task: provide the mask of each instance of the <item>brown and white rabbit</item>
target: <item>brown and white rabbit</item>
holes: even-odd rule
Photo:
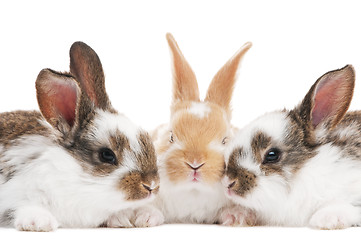
[[[238,132],[228,147],[226,175],[223,180],[225,187],[226,195],[236,203],[254,210],[260,224],[287,226],[308,226],[321,229],[335,229],[344,228],[361,224],[361,111],[347,112],[352,98],[355,78],[354,68],[348,65],[343,68],[329,72],[320,77],[311,88],[301,103],[294,109],[290,111],[285,110],[268,113],[260,117]]]
[[[222,210],[231,203],[224,195],[221,180],[225,168],[224,153],[225,145],[232,134],[230,102],[236,78],[236,73],[241,59],[250,47],[252,43],[246,43],[218,72],[211,83],[204,101],[200,100],[196,77],[188,63],[185,59],[172,35],[168,33],[166,37],[173,57],[173,101],[171,107],[171,116],[169,124],[163,125],[156,129],[153,134],[153,138],[157,154],[160,178],[160,190],[155,202],[156,208],[149,206],[138,211],[136,215],[135,226],[152,226],[164,223],[212,223],[219,222],[224,223],[229,220],[225,214],[223,219]]]
[[[88,46],[81,42],[75,42],[70,49],[70,64],[71,74],[58,72],[48,69],[42,70],[36,80],[37,97],[40,111],[14,111],[0,114],[0,225],[5,226],[14,225],[18,230],[33,231],[51,231],[60,227],[97,227],[105,224],[110,227],[117,227],[124,216],[121,211],[130,208],[138,207],[153,199],[159,182],[154,148],[148,134],[111,106],[105,88],[103,68],[96,53]]]

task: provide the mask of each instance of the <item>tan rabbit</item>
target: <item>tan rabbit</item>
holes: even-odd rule
[[[167,33],[167,39],[173,58],[173,101],[171,107],[171,116],[169,124],[163,125],[156,129],[152,136],[156,149],[160,174],[160,191],[154,205],[140,209],[135,215],[135,226],[154,226],[164,222],[169,223],[217,223],[233,224],[229,212],[222,214],[226,208],[231,206],[230,201],[224,196],[221,181],[225,166],[224,155],[224,150],[228,140],[232,137],[231,114],[230,102],[236,79],[237,70],[241,59],[251,46],[251,43],[246,43],[219,71],[211,82],[204,101],[200,100],[196,77],[188,63],[185,59],[172,35]]]

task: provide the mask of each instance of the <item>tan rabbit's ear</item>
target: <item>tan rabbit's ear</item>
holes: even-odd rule
[[[239,51],[219,70],[213,79],[208,89],[205,101],[216,103],[222,107],[230,114],[230,104],[233,91],[235,84],[236,78],[236,74],[241,60],[245,53],[251,48],[252,44],[249,42],[243,45]]]
[[[66,127],[68,131],[76,124],[77,120],[77,110],[81,92],[77,83],[73,77],[69,75],[58,73],[49,69],[45,69],[40,72],[36,81],[36,85],[37,97],[40,110],[45,119],[54,127],[59,129],[59,124]]]
[[[70,51],[70,70],[71,74],[75,76],[76,79],[79,83],[81,88],[88,96],[91,101],[98,107],[105,110],[111,107],[111,105],[105,89],[105,79],[103,70],[101,62],[98,56],[94,50],[86,44],[82,42],[76,42],[72,44]]]
[[[324,123],[330,128],[334,127],[342,120],[348,109],[352,99],[355,81],[355,73],[353,68],[350,64],[344,67],[344,68],[328,72],[319,78],[314,84],[306,95],[299,107],[297,107],[300,116],[306,125],[305,127],[311,131],[315,129],[320,125]]]
[[[188,100],[193,101],[199,101],[199,91],[197,82],[196,77],[193,71],[188,63],[184,57],[178,46],[176,41],[170,33],[167,33],[166,38],[168,42],[173,58],[173,102]]]

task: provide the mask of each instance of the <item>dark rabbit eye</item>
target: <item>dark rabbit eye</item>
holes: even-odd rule
[[[170,135],[169,142],[172,143],[174,142],[173,132],[171,130]]]
[[[278,162],[280,159],[281,155],[281,151],[279,149],[275,148],[271,148],[265,155],[264,159],[263,164],[274,163]]]
[[[228,137],[225,137],[224,139],[223,137],[222,144],[226,144],[228,141]]]
[[[103,148],[99,150],[99,157],[101,162],[115,165],[117,164],[117,160],[115,155],[113,151],[111,149],[107,148]]]

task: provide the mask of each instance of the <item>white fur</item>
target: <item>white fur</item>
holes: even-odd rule
[[[135,226],[131,223],[131,221],[134,216],[134,210],[132,209],[127,209],[119,212],[118,213],[113,215],[109,218],[108,219],[106,223],[107,225],[107,227],[114,228],[125,227],[130,228]]]
[[[129,171],[125,166],[111,173],[109,176],[101,177],[94,176],[84,171],[80,163],[76,160],[66,151],[60,147],[51,143],[48,138],[37,135],[22,138],[16,146],[12,146],[2,153],[0,160],[9,159],[7,163],[15,166],[16,173],[10,180],[5,183],[0,185],[0,195],[5,197],[0,197],[0,215],[9,210],[14,211],[15,220],[18,228],[24,230],[35,230],[28,227],[28,221],[34,222],[41,231],[52,230],[57,226],[50,215],[53,216],[61,227],[96,227],[103,223],[112,215],[123,209],[139,206],[152,199],[130,202],[125,201],[123,193],[119,190],[117,185],[122,176]],[[34,220],[29,216],[36,212],[39,213]],[[21,211],[24,207],[27,211]],[[32,157],[35,159],[28,159]]]
[[[251,140],[252,140],[254,135],[258,132],[264,132],[273,139],[280,141],[284,138],[285,132],[286,127],[288,123],[286,119],[287,119],[286,113],[282,112],[271,112],[273,113],[268,113],[258,118],[237,132],[229,143],[227,148],[225,152],[225,160],[227,164],[230,155],[236,146],[244,147],[244,151],[250,151]]]
[[[155,208],[151,207],[142,207],[136,211],[134,222],[135,226],[140,227],[151,227],[161,225],[164,221],[164,217],[161,211]]]
[[[227,143],[226,144],[222,144],[222,141],[218,140],[214,140],[212,141],[208,144],[208,148],[211,149],[212,149],[218,152],[223,153],[225,151]],[[228,138],[230,138],[229,136]]]
[[[340,148],[331,144],[326,144],[318,148],[317,155],[308,160],[302,168],[296,174],[286,171],[285,177],[275,174],[266,176],[260,173],[259,166],[252,160],[250,154],[244,159],[239,159],[239,164],[255,174],[257,178],[257,186],[244,197],[240,197],[234,194],[226,195],[237,203],[255,210],[259,216],[266,224],[288,226],[309,226],[318,228],[331,229],[348,227],[361,223],[361,159],[352,159],[345,156]],[[240,131],[230,145],[228,155],[237,147],[250,151],[250,145],[253,135],[260,129],[274,139],[277,138],[281,139],[285,134],[288,123],[282,113],[266,114]],[[347,137],[348,131],[354,129],[353,126],[340,130],[338,134]]]
[[[57,229],[58,227],[58,222],[50,212],[43,208],[34,206],[26,206],[24,207],[20,207],[17,211],[17,215],[14,224],[16,228],[17,229],[23,231],[53,231]]]
[[[201,119],[207,117],[210,112],[211,112],[211,108],[206,104],[208,103],[200,102],[192,102],[191,108],[187,109],[189,113],[190,113],[195,116]]]
[[[116,133],[118,131],[126,136],[130,142],[130,146],[133,151],[138,152],[141,150],[137,137],[139,136],[141,129],[131,121],[125,116],[121,114],[114,113],[108,112],[98,109],[97,111],[98,117],[94,120],[93,135],[93,139],[91,140],[105,142],[109,141],[109,136]]]
[[[220,209],[226,206],[228,202],[223,193],[223,189],[220,182],[210,186],[200,183],[193,183],[176,185],[169,183],[169,180],[165,179],[165,176],[161,176],[161,181],[159,194],[156,200],[156,204],[159,209],[161,209],[164,215],[166,223],[213,223],[219,219]]]

